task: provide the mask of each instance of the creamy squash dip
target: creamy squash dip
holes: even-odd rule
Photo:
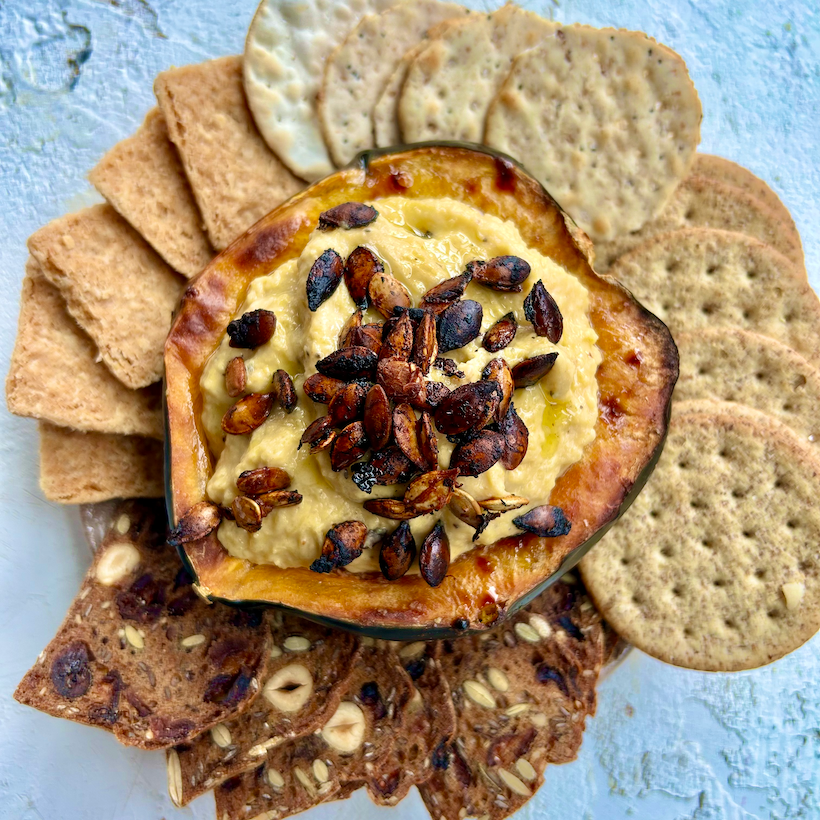
[[[300,256],[253,280],[238,315],[258,309],[274,311],[278,323],[272,339],[254,350],[230,348],[227,334],[210,359],[201,378],[203,401],[202,421],[216,465],[206,490],[211,500],[227,509],[238,494],[237,477],[244,471],[265,467],[284,468],[304,500],[299,505],[272,510],[257,532],[248,532],[226,517],[218,528],[218,539],[236,557],[286,568],[309,566],[320,554],[325,534],[333,525],[350,520],[362,521],[370,531],[364,552],[346,567],[351,571],[380,571],[375,543],[400,523],[367,512],[362,504],[370,498],[401,497],[405,486],[376,486],[367,495],[350,479],[350,470],[333,472],[327,450],[314,454],[298,443],[308,424],[328,411],[305,395],[301,385],[315,372],[317,362],[337,350],[340,333],[356,308],[343,282],[314,313],[308,309],[305,278],[318,257],[331,247],[344,259],[359,245],[373,250],[388,271],[409,290],[415,307],[430,288],[463,272],[468,262],[512,255],[525,259],[532,270],[520,293],[495,291],[473,280],[463,296],[483,305],[481,335],[464,347],[442,354],[455,360],[464,378],[449,377],[434,366],[427,377],[453,388],[479,380],[488,361],[501,356],[512,366],[526,358],[557,351],[555,367],[536,385],[514,391],[514,407],[529,431],[529,447],[521,464],[511,472],[498,463],[477,477],[459,476],[458,483],[476,499],[516,494],[530,502],[515,513],[507,513],[490,522],[478,540],[484,544],[517,533],[511,518],[546,502],[558,477],[581,458],[583,449],[594,439],[598,393],[596,373],[601,357],[588,316],[588,293],[578,280],[551,260],[528,246],[515,226],[454,200],[390,197],[372,203],[380,216],[367,226],[346,230],[314,231]],[[268,392],[274,372],[282,368],[294,378],[299,402],[289,415],[277,406],[264,423],[249,435],[224,435],[220,420],[237,399],[229,397],[224,376],[228,362],[240,355],[245,359],[248,392]],[[524,315],[524,300],[536,281],[542,280],[563,315],[563,334],[557,345],[536,334]],[[474,547],[474,530],[446,508],[408,522],[419,547],[437,521],[442,521],[449,539],[452,560]],[[497,353],[489,353],[481,344],[485,331],[511,310],[518,318],[518,330],[512,343]],[[448,467],[454,444],[438,432],[440,470]],[[371,306],[364,314],[364,323],[384,321]]]

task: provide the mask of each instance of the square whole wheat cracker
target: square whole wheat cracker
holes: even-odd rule
[[[820,481],[820,462],[814,449],[783,424],[760,412],[735,404],[695,401],[675,404],[666,445],[653,475],[624,518],[580,563],[587,588],[603,615],[624,638],[652,656],[671,664],[707,671],[734,671],[755,668],[784,656],[812,637],[820,626],[820,509],[815,502]]]
[[[45,279],[37,262],[29,257],[23,282],[17,337],[6,382],[7,406],[12,413],[46,420],[54,424],[79,430],[128,435],[134,434],[163,438],[163,424],[159,384],[138,390],[127,389],[98,359],[95,344],[69,315],[59,291]]]
[[[105,365],[126,386],[137,389],[157,382],[162,376],[164,343],[185,281],[171,269],[144,240],[109,204],[95,206],[56,219],[33,234],[28,241],[29,250],[40,265],[45,276],[64,296],[69,312],[94,341]]]
[[[47,500],[68,504],[89,504],[116,498],[142,497],[159,498],[164,495],[163,446],[159,440],[137,436],[124,436],[72,430],[41,421],[39,425],[40,445],[40,486]]]
[[[363,649],[336,710],[319,732],[284,743],[270,750],[264,766],[216,787],[217,816],[225,820],[242,820],[272,811],[278,817],[288,816],[318,802],[318,797],[330,797],[344,784],[355,783],[379,775],[389,759],[395,738],[402,732],[407,708],[413,689],[410,680],[391,651],[370,647]]]
[[[311,733],[320,728],[335,710],[359,657],[359,644],[354,635],[318,625],[286,613],[274,612],[270,615],[271,650],[266,677],[260,681],[260,695],[244,715],[223,725],[220,735],[203,735],[176,749],[177,762],[169,765],[169,773],[177,766],[183,776],[178,805],[184,805],[222,781],[258,766],[265,758],[269,750],[289,739]]]
[[[176,150],[169,138],[164,118],[158,108],[153,108],[147,114],[143,123],[134,135],[119,142],[107,152],[89,174],[89,180],[106,199],[149,243],[172,268],[189,278],[198,274],[212,258],[213,252],[203,227],[202,217],[198,209]]]
[[[545,765],[574,761],[581,743],[586,717],[596,712],[595,688],[605,651],[605,638],[601,618],[582,587],[572,576],[573,584],[562,581],[551,586],[530,605],[491,632],[442,643],[441,668],[451,690],[456,716],[455,739],[437,749],[433,760],[434,774],[419,790],[432,817],[447,820],[461,820],[465,817],[485,817],[497,820],[509,816],[526,803],[542,783]]]
[[[178,151],[212,243],[217,250],[222,250],[270,211],[301,189],[304,184],[291,173],[270,150],[257,130],[248,108],[242,85],[242,59],[238,56],[230,56],[198,64],[172,69],[159,74],[153,85],[171,139]]]
[[[269,658],[270,637],[262,616],[204,602],[192,588],[192,578],[183,567],[175,550],[165,542],[167,518],[163,502],[127,501],[120,507],[107,534],[60,629],[16,689],[15,699],[47,713],[105,729],[126,745],[149,749],[165,748],[197,734],[245,708],[256,695]]]

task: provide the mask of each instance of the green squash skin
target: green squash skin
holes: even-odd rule
[[[246,610],[272,608],[290,612],[317,624],[376,639],[404,641],[449,639],[471,634],[476,634],[499,627],[507,617],[520,610],[576,566],[588,551],[594,547],[629,508],[649,479],[663,451],[670,422],[672,389],[677,378],[677,349],[672,341],[674,357],[674,378],[668,386],[668,396],[664,409],[664,422],[661,436],[651,456],[607,522],[601,525],[590,538],[573,549],[551,575],[538,583],[511,603],[491,626],[462,628],[452,625],[428,625],[415,627],[363,625],[356,622],[327,617],[283,604],[251,599],[240,600],[221,597],[213,593],[206,594],[197,585],[197,574],[183,544],[176,547],[182,563],[195,580],[195,590],[207,600]],[[394,146],[389,148],[364,150],[346,167],[367,170],[373,159],[399,152],[416,149],[450,147],[470,150],[510,164],[528,174],[523,165],[512,157],[480,145],[455,141],[436,141]],[[166,402],[166,385],[163,381],[163,409],[165,421],[165,496],[170,528],[174,527],[173,484],[171,474],[170,428]],[[666,326],[632,297],[647,323],[666,330]],[[566,213],[549,193],[541,186],[545,195],[557,208]]]

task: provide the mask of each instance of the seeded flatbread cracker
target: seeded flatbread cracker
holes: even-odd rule
[[[682,57],[643,33],[578,25],[561,26],[537,47],[517,57],[488,112],[483,142],[520,160],[595,241],[606,240],[637,229],[657,215],[691,167],[700,138],[701,104]]]
[[[382,90],[405,52],[420,41],[430,28],[448,19],[465,15],[468,11],[458,4],[436,0],[406,0],[376,15],[366,14],[326,61],[322,85],[318,99],[318,113],[323,135],[333,161],[338,166],[346,165],[359,152],[374,145],[372,110]]]
[[[41,421],[38,426],[40,439],[40,488],[48,500],[68,504],[89,504],[116,498],[142,497],[157,498],[164,496],[163,468],[163,446],[161,442],[150,438],[78,431],[60,427]]]
[[[684,333],[674,337],[680,353],[681,369],[674,396],[679,412],[683,402],[690,404],[689,400],[734,402],[754,408],[775,418],[796,432],[806,442],[820,447],[820,372],[794,350],[768,337],[734,328],[704,329],[696,333]]]
[[[63,294],[69,312],[96,344],[102,361],[121,382],[134,390],[158,382],[162,375],[164,344],[184,282],[109,204],[95,206],[56,219],[33,234],[28,241],[29,250],[40,265],[44,275]]]
[[[6,382],[7,407],[14,414],[43,419],[57,425],[86,431],[144,435],[162,439],[163,425],[159,384],[136,391],[126,387],[98,360],[96,346],[69,315],[60,292],[45,279],[37,262],[29,257],[23,282],[17,337]]]
[[[169,134],[178,151],[212,244],[218,250],[222,250],[263,216],[301,189],[302,185],[269,149],[257,130],[249,112],[242,86],[242,60],[237,55],[161,72],[154,82],[154,90],[167,125]]]
[[[412,680],[415,691],[407,706],[403,731],[395,736],[391,754],[377,775],[369,779],[367,785],[369,797],[379,805],[395,805],[405,797],[411,787],[426,782],[433,774],[432,758],[436,749],[450,740],[455,728],[455,715],[448,683],[442,673],[439,661],[440,645],[436,642],[419,641],[403,645],[396,649],[399,661]]]
[[[604,655],[604,635],[600,617],[577,580],[572,585],[559,581],[499,628],[483,635],[443,642],[441,660],[443,673],[450,685],[456,716],[455,739],[434,753],[434,774],[419,790],[432,817],[453,820],[469,817],[505,818],[519,809],[541,785],[546,764],[572,761],[580,746],[586,717],[595,713],[595,686]]]
[[[758,667],[786,655],[810,638],[820,626],[820,512],[816,500],[820,477],[820,462],[812,448],[785,426],[761,413],[734,405],[715,404],[713,412],[674,414],[665,449],[650,481],[620,523],[581,562],[583,579],[602,614],[622,636],[647,653],[669,663],[709,671],[733,671]]]
[[[123,744],[149,749],[165,748],[195,735],[243,709],[255,695],[269,656],[269,632],[259,626],[260,618],[222,605],[208,605],[196,594],[175,550],[164,542],[167,519],[163,502],[128,501],[116,512],[113,525],[96,555],[78,594],[58,632],[15,691],[15,699],[47,713],[111,731]]]
[[[244,88],[253,117],[265,141],[295,175],[311,182],[332,172],[333,165],[323,139],[317,111],[317,97],[321,84],[326,60],[365,13],[381,11],[393,5],[396,0],[348,0],[344,4],[328,0],[302,0],[298,3],[262,0],[251,23],[246,39],[244,55]]]
[[[410,66],[418,54],[427,44],[426,39],[410,49],[403,55],[391,74],[373,108],[372,114],[375,145],[382,148],[400,144],[402,140],[398,116],[398,101]]]
[[[769,245],[792,261],[806,277],[799,235],[763,202],[744,190],[712,179],[691,175],[680,184],[657,218],[647,223],[639,230],[608,241],[595,243],[595,269],[600,272],[607,272],[615,260],[657,234],[679,229],[700,227],[724,230],[745,234]]]
[[[183,785],[178,804],[183,806],[221,781],[258,766],[272,749],[287,739],[311,733],[321,727],[336,709],[359,656],[358,641],[351,634],[320,626],[291,615],[273,612],[269,620],[271,655],[266,676],[260,680],[260,694],[248,711],[236,721],[226,721],[219,734],[202,735],[177,751]]]
[[[446,139],[482,142],[488,108],[518,55],[554,32],[558,25],[509,3],[491,14],[477,14],[442,25],[437,36],[418,54],[410,66],[399,98],[398,113],[402,137],[405,142]]]
[[[708,229],[688,229],[655,236],[620,259],[608,273],[624,284],[651,311],[667,324],[673,335],[720,327],[735,327],[760,333],[792,347],[810,361],[820,361],[818,334],[820,327],[820,305],[803,272],[769,246],[742,234]]]
[[[358,782],[379,772],[390,754],[394,739],[402,730],[404,714],[412,689],[409,679],[390,651],[370,647],[363,650],[361,658],[356,664],[340,704],[320,732],[281,744],[270,751],[264,767],[241,777],[238,782],[230,781],[216,788],[217,816],[223,820],[245,820],[273,810],[276,817],[284,817],[318,802],[319,789],[327,789],[326,797],[336,792],[340,783]]]
[[[202,217],[195,202],[177,152],[170,140],[164,118],[157,107],[148,112],[143,123],[134,135],[116,144],[89,173],[89,180],[108,201],[149,243],[172,268],[189,278],[195,276],[212,258],[213,252],[203,227]]]

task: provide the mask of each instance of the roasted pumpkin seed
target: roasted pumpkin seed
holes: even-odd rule
[[[336,435],[331,422],[328,416],[322,416],[313,421],[305,430],[301,437],[299,447],[305,444],[310,445],[310,452],[313,454],[317,453],[331,445]]]
[[[434,410],[450,395],[451,391],[447,386],[440,382],[431,381],[426,381],[425,388],[425,404],[427,409]]]
[[[461,300],[450,305],[441,315],[438,327],[438,343],[439,351],[443,353],[463,347],[479,335],[483,318],[483,309],[480,303],[473,300]]]
[[[463,295],[472,278],[472,273],[466,271],[460,275],[443,281],[426,292],[421,301],[421,307],[447,306],[460,299]]]
[[[237,525],[248,532],[256,532],[260,529],[263,516],[260,506],[255,500],[245,496],[237,496],[233,501],[231,505],[231,511]]]
[[[333,427],[343,427],[359,418],[362,413],[367,392],[366,388],[360,384],[353,382],[346,385],[335,394],[328,405],[328,416]]]
[[[462,379],[465,377],[465,373],[459,369],[457,363],[452,359],[444,357],[437,357],[434,362],[435,367],[448,377]]]
[[[388,580],[396,580],[405,574],[413,562],[416,552],[416,545],[408,521],[403,521],[398,528],[384,537],[379,543],[379,563],[383,576]]]
[[[288,413],[292,412],[296,405],[298,398],[293,381],[289,374],[285,370],[279,369],[274,373],[273,383],[274,391],[282,408]]]
[[[364,508],[373,514],[393,520],[408,520],[422,515],[412,505],[408,504],[402,499],[394,499],[386,498],[384,499],[371,499],[364,502]]]
[[[541,537],[551,538],[565,535],[571,531],[571,524],[560,507],[549,505],[542,505],[536,507],[524,514],[513,519],[514,525],[520,529],[533,533]]]
[[[176,526],[171,530],[167,542],[173,546],[177,546],[204,538],[216,529],[221,521],[221,513],[218,506],[208,501],[203,500],[193,505],[180,519]]]
[[[483,430],[470,441],[458,444],[453,451],[450,460],[450,467],[459,471],[460,475],[471,476],[477,476],[485,472],[501,459],[505,449],[505,443],[503,434],[488,430]]]
[[[419,323],[416,331],[412,358],[415,364],[419,367],[423,374],[427,375],[438,354],[438,344],[436,322],[432,313],[426,311]]]
[[[391,358],[405,361],[409,360],[412,352],[414,336],[413,325],[408,314],[405,312],[393,323],[383,340],[379,355],[380,359],[386,359]]]
[[[338,341],[338,348],[342,348],[354,345],[356,342],[352,341],[351,336],[353,331],[361,327],[362,323],[362,309],[357,309],[351,315],[345,323],[339,334]]]
[[[373,385],[367,393],[364,401],[363,412],[364,427],[373,450],[381,450],[388,444],[392,430],[392,417],[389,400],[385,391],[381,385]]]
[[[488,381],[496,383],[499,387],[500,391],[500,395],[498,407],[495,416],[497,420],[504,418],[507,414],[515,387],[512,373],[506,361],[502,357],[488,362],[482,372],[482,378]]]
[[[254,349],[268,342],[274,334],[276,327],[276,316],[271,310],[257,309],[244,314],[238,319],[232,321],[228,324],[227,331],[230,340],[228,346],[235,348]]]
[[[310,569],[316,572],[326,573],[337,567],[343,567],[350,563],[361,554],[367,537],[368,530],[363,522],[354,520],[340,523],[335,525],[327,532],[323,543],[321,556],[311,564]]]
[[[359,246],[352,251],[348,257],[344,267],[344,280],[349,293],[354,303],[360,308],[366,308],[368,303],[368,288],[371,280],[375,274],[384,272],[384,265],[369,248]]]
[[[268,492],[256,497],[258,503],[262,512],[263,517],[267,515],[274,509],[295,506],[302,502],[303,497],[298,491],[284,490]]]
[[[368,348],[378,355],[380,353],[382,345],[382,335],[380,326],[376,325],[367,325],[353,330],[349,337],[349,346],[359,346]]]
[[[397,402],[405,402],[416,403],[423,395],[425,386],[422,372],[415,364],[395,359],[383,359],[378,362],[376,373],[377,381],[384,389],[388,397]]]
[[[378,212],[371,206],[357,202],[347,202],[336,206],[320,214],[318,222],[319,229],[325,231],[337,229],[349,229],[366,226],[375,220],[378,216]]]
[[[545,337],[554,344],[559,343],[563,332],[563,318],[556,302],[546,289],[540,279],[533,287],[524,302],[524,309],[527,320],[531,322],[535,331],[538,336]]]
[[[223,432],[233,435],[243,435],[248,434],[263,424],[270,414],[273,406],[274,398],[273,393],[265,394],[253,393],[238,400],[224,415],[221,424]]]
[[[418,444],[420,453],[424,461],[423,469],[432,470],[438,466],[438,456],[439,452],[438,443],[431,415],[428,411],[423,411],[420,419],[418,423]]]
[[[277,467],[262,467],[251,470],[243,471],[236,480],[237,488],[241,494],[253,497],[269,492],[287,488],[291,482],[291,476],[284,470]]]
[[[417,468],[395,444],[378,452],[374,453],[369,462],[357,464],[351,469],[352,479],[357,486],[365,492],[370,493],[374,485],[386,486],[405,483],[417,472]]]
[[[334,293],[342,278],[344,270],[344,264],[339,254],[334,249],[327,249],[315,260],[308,274],[306,284],[306,292],[309,310],[313,312]]]
[[[415,464],[422,469],[426,466],[426,460],[420,450],[418,438],[418,427],[414,409],[407,403],[400,403],[393,409],[393,434],[397,444],[404,454]]]
[[[243,357],[239,356],[230,360],[226,368],[225,377],[226,392],[230,397],[235,398],[242,395],[246,389],[247,376],[245,363]]]
[[[484,335],[482,344],[485,349],[490,352],[498,352],[511,344],[515,337],[518,327],[514,312],[509,312],[503,316],[492,325]]]
[[[345,385],[344,381],[316,373],[307,378],[303,384],[303,389],[306,395],[315,402],[325,404],[329,403],[335,393]]]
[[[437,407],[434,414],[434,420],[439,431],[446,435],[457,435],[470,431],[480,430],[495,416],[500,400],[500,390],[497,383],[489,381],[481,381],[461,386],[452,391]]]
[[[539,355],[524,360],[513,366],[512,371],[515,387],[517,389],[533,386],[551,370],[558,356],[558,352],[553,352],[546,354]]]
[[[498,428],[504,439],[504,451],[501,457],[501,462],[505,469],[510,470],[516,469],[524,459],[528,448],[528,429],[515,410],[514,404],[511,404],[508,413],[499,423]]]
[[[382,271],[374,274],[369,283],[368,290],[370,301],[374,308],[387,318],[391,317],[395,308],[400,307],[410,308],[411,302],[409,291],[391,274]]]
[[[529,503],[529,499],[520,496],[512,495],[506,496],[495,496],[479,500],[478,504],[485,510],[502,513],[514,510],[527,505]]]
[[[421,547],[419,555],[419,567],[421,576],[429,586],[436,587],[440,585],[446,576],[450,562],[450,547],[443,523],[440,521],[435,524],[432,531],[425,539]]]
[[[360,378],[366,377],[372,373],[378,361],[378,357],[373,351],[361,346],[352,346],[335,351],[317,362],[316,367],[317,371],[323,375],[348,381]]]
[[[451,498],[448,505],[451,512],[460,520],[469,526],[477,529],[481,525],[482,519],[482,510],[475,498],[461,488],[456,487],[453,491]]]
[[[330,460],[332,469],[337,472],[347,468],[365,455],[369,447],[365,430],[362,422],[357,421],[346,426],[336,437],[331,447]]]
[[[404,501],[412,506],[422,514],[433,512],[441,509],[449,503],[459,472],[455,469],[435,470],[425,473],[411,481],[405,490]]]
[[[516,256],[509,255],[496,257],[487,262],[477,261],[467,264],[467,270],[471,272],[475,281],[494,290],[504,292],[520,292],[524,281],[529,277],[531,270],[529,263]]]

